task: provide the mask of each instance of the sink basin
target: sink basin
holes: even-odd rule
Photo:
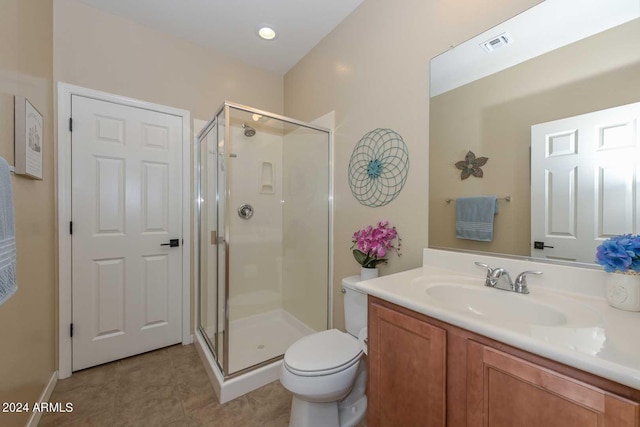
[[[446,283],[429,285],[425,290],[428,296],[450,309],[470,314],[470,315],[498,321],[525,323],[542,326],[558,326],[565,325],[568,320],[564,313],[557,308],[533,301],[524,295],[488,288],[480,288],[473,286],[458,285]]]
[[[602,323],[600,316],[590,307],[554,291],[534,287],[528,295],[491,288],[484,285],[484,277],[477,277],[449,275],[430,275],[416,278],[410,281],[409,288],[414,299],[422,301],[430,305],[466,315],[479,320],[505,325],[510,325],[528,328],[532,326],[558,328],[556,327],[579,328],[596,326]]]

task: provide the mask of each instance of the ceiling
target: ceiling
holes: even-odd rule
[[[126,17],[146,26],[162,31],[261,68],[283,75],[357,7],[364,0],[80,0],[86,4],[110,13]],[[257,35],[257,29],[265,23],[278,31],[277,39],[270,41],[261,40]]]

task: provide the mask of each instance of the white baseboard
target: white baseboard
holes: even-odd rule
[[[51,376],[49,381],[47,385],[43,391],[38,401],[39,405],[41,403],[49,402],[49,399],[56,385],[58,378],[58,371],[54,371]],[[42,416],[42,412],[36,411],[38,412],[32,411],[31,416],[25,427],[37,427],[39,423]]]
[[[188,336],[186,340],[183,340],[182,344],[185,345],[189,345],[194,343],[194,335],[192,334]]]

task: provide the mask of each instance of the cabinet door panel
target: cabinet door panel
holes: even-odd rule
[[[469,340],[467,351],[468,386],[467,417],[469,426],[538,426],[553,427],[578,426],[582,427],[623,426],[638,426],[638,404],[607,393],[602,390],[523,360],[519,358]]]
[[[445,426],[445,407],[446,333],[443,329],[374,303],[369,305],[369,416],[368,423],[369,427],[382,426],[401,426],[405,427],[418,426]]]

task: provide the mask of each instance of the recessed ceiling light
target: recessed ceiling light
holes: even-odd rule
[[[271,40],[275,39],[277,35],[276,31],[272,28],[268,26],[263,26],[258,30],[258,34],[262,39],[267,40]]]

